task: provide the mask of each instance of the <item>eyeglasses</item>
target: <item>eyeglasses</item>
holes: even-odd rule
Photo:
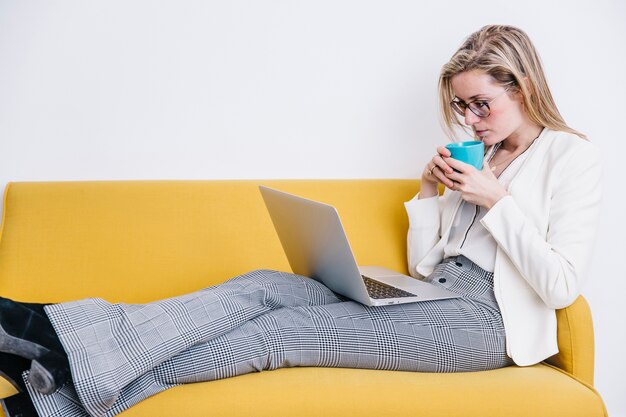
[[[453,110],[457,112],[461,116],[465,117],[466,110],[469,108],[472,113],[481,118],[485,118],[489,116],[490,112],[489,104],[493,102],[497,98],[509,90],[509,88],[507,88],[493,98],[489,100],[478,99],[470,101],[469,103],[465,103],[464,101],[460,100],[453,100],[450,104]]]

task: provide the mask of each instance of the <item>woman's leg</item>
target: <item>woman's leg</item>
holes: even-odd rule
[[[286,307],[267,312],[218,337],[193,346],[145,373],[121,389],[106,411],[103,406],[97,415],[112,416],[148,397],[177,384],[218,379],[260,370],[294,366],[346,367],[435,372],[470,371],[498,368],[512,363],[506,354],[504,328],[493,290],[492,274],[488,273],[460,257],[439,266],[429,279],[436,285],[440,285],[460,294],[462,298],[382,307],[366,307],[353,302],[335,302],[328,305]],[[42,396],[29,390],[40,410],[51,410],[41,416],[82,416],[86,415],[72,385],[68,384],[65,388],[50,396]],[[55,410],[63,410],[63,414],[54,414]]]
[[[74,385],[83,405],[94,415],[101,415],[114,404],[123,388],[163,362],[195,345],[220,336],[250,320],[270,311],[284,307],[317,305],[339,302],[339,298],[322,284],[308,278],[282,272],[259,270],[231,279],[223,284],[205,289],[194,293],[142,305],[108,303],[100,299],[90,299],[48,306],[46,310],[68,355]]]
[[[110,417],[155,394],[178,384],[215,380],[258,371],[301,366],[361,368],[427,372],[449,372],[476,371],[503,367],[512,363],[506,355],[504,330],[499,312],[489,304],[469,298],[463,298],[381,307],[367,307],[354,302],[344,302],[308,307],[286,307],[261,315],[221,336],[194,346],[144,374],[121,390],[116,401],[104,415]],[[70,386],[64,392],[34,400],[45,409],[56,410],[65,406],[63,416],[82,417],[80,404]]]
[[[195,346],[153,369],[155,380],[168,384],[188,383],[221,379],[258,371],[297,366],[361,368],[425,372],[469,372],[498,368],[511,364],[506,354],[504,329],[499,315],[470,300],[454,299],[378,307],[368,307],[351,301],[321,306],[285,308],[262,315],[220,337]]]

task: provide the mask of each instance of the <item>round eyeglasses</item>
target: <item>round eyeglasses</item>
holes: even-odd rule
[[[467,103],[462,100],[458,99],[453,100],[450,104],[453,110],[463,117],[465,117],[466,110],[468,109],[477,116],[481,118],[485,118],[489,116],[490,112],[489,104],[493,102],[497,98],[502,95],[510,89],[506,87],[506,89],[497,95],[493,98],[489,100],[479,99],[473,100]]]

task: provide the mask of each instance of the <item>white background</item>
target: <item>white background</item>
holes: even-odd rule
[[[463,1],[263,0],[206,1],[180,0],[66,0],[62,1],[0,0],[0,188],[9,181],[119,179],[359,178],[417,178],[436,146],[446,141],[438,122],[436,87],[438,71],[468,34],[491,22],[518,25],[532,37],[542,57],[553,94],[566,121],[589,136],[605,153],[604,211],[593,271],[584,292],[593,309],[596,334],[596,385],[606,401],[611,417],[626,416],[623,307],[626,285],[623,166],[626,101],[626,5],[620,0],[506,2],[499,0]]]

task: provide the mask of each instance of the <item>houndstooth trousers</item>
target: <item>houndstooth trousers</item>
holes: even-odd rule
[[[500,312],[493,293],[493,274],[483,270],[464,257],[460,256],[443,261],[427,280],[460,294],[461,298],[376,307],[369,307],[341,298],[316,280],[288,273],[265,270],[252,271],[221,284],[189,294],[146,304],[112,304],[97,298],[48,306],[46,310],[68,354],[73,380],[51,395],[38,394],[27,382],[27,389],[41,417],[114,416],[146,398],[179,384],[215,380],[258,371],[300,366],[361,368],[426,372],[456,372],[485,370],[506,366],[512,363],[506,354],[504,329]]]

